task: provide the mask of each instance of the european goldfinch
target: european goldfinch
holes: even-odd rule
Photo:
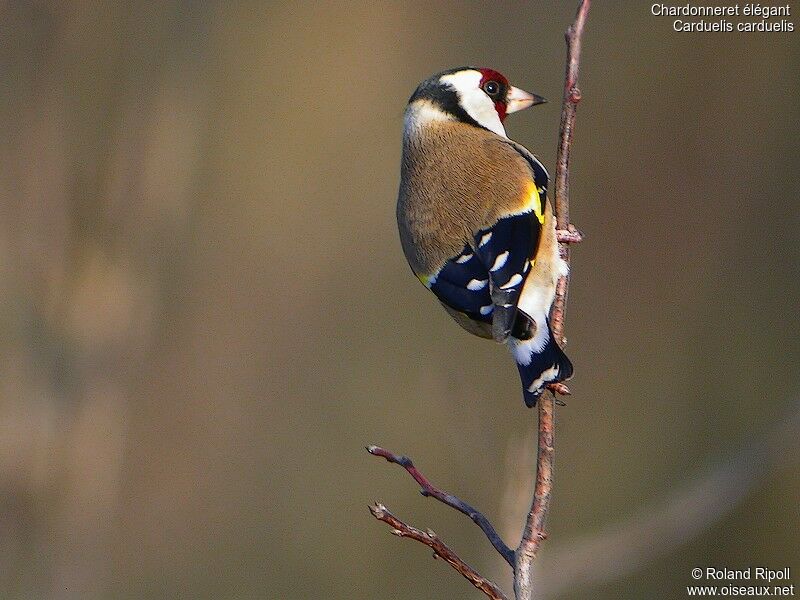
[[[397,212],[400,237],[405,256],[418,279],[437,296],[447,312],[469,333],[507,344],[516,360],[522,381],[524,402],[533,407],[548,383],[568,380],[574,371],[571,363],[553,338],[548,319],[559,276],[567,274],[567,265],[559,256],[554,215],[546,196],[549,175],[539,160],[524,147],[508,138],[503,125],[506,115],[546,101],[542,98],[511,86],[503,75],[491,69],[466,67],[440,72],[421,83],[411,97],[405,113],[401,175]]]

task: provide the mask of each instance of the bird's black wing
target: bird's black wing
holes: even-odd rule
[[[489,285],[489,273],[483,263],[475,254],[474,247],[466,243],[461,253],[448,260],[440,270],[425,283],[448,309],[452,316],[467,330],[483,337],[491,337],[491,329],[493,306]],[[467,327],[465,323],[458,315],[462,315],[470,321],[481,324],[476,327]]]

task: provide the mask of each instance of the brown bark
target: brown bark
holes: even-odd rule
[[[538,402],[538,445],[536,481],[533,499],[520,544],[517,549],[514,571],[514,589],[517,600],[530,600],[533,596],[533,563],[542,540],[546,538],[545,521],[551,503],[554,466],[554,422],[555,393],[559,390],[553,390],[553,395],[544,394]],[[577,106],[582,96],[578,86],[579,65],[582,36],[591,0],[582,0],[578,8],[575,21],[566,31],[567,59],[555,179],[554,200],[557,229],[563,232],[572,230],[569,217],[569,163]],[[550,318],[553,335],[560,344],[564,345],[564,324],[569,282],[569,274],[559,279]],[[570,258],[569,244],[563,240],[559,245],[562,258],[569,264]]]

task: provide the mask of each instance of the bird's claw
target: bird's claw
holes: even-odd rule
[[[561,382],[556,382],[548,384],[546,387],[556,396],[561,395],[571,395],[571,392],[567,385]]]
[[[579,243],[583,241],[583,235],[573,224],[569,224],[566,230],[560,229],[556,229],[556,235],[558,242],[569,244]]]

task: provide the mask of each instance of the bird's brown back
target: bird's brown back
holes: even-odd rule
[[[427,123],[424,128],[416,128],[405,135],[397,215],[402,246],[412,269],[419,275],[429,275],[438,271],[448,259],[458,255],[466,244],[472,244],[473,236],[487,224],[491,224],[506,215],[517,213],[524,209],[533,179],[527,161],[503,138],[491,132],[467,123],[452,120]]]

